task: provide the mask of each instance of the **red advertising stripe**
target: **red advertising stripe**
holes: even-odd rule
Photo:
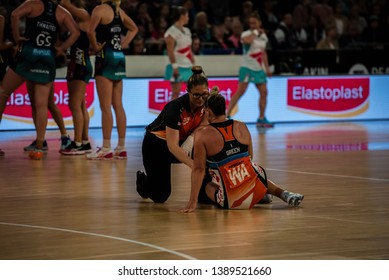
[[[288,79],[288,84],[287,88],[288,92],[287,99],[288,106],[320,112],[339,112],[357,109],[362,105],[367,102],[370,92],[369,78],[319,78],[315,79]]]
[[[28,94],[27,89],[25,84],[24,84],[16,90],[10,97],[7,103],[6,108],[4,112],[4,117],[9,117],[15,120],[20,119],[30,119],[32,123],[32,115],[31,102]],[[71,118],[72,114],[69,107],[69,95],[66,81],[56,81],[54,85],[54,101],[61,111],[64,119]],[[95,87],[94,81],[91,81],[86,88],[86,106],[89,112],[93,104],[95,93],[94,91]],[[49,119],[52,119],[50,112],[49,114]]]

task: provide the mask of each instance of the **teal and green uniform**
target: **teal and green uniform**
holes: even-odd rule
[[[105,25],[99,24],[96,29],[96,33],[97,41],[102,44],[105,43],[103,49],[96,55],[95,66],[95,76],[103,76],[111,80],[120,80],[126,77],[125,68],[125,57],[123,52],[121,48],[121,33],[123,29],[123,25],[119,13],[116,12],[116,8],[114,4],[109,2],[103,4],[107,4],[113,9],[115,16],[111,23]]]
[[[26,30],[24,35],[29,41],[24,42],[22,47],[16,58],[15,64],[11,66],[14,71],[29,81],[40,83],[48,83],[54,81],[56,72],[56,67],[55,60],[56,52],[54,46],[57,36],[57,32],[59,28],[56,18],[56,13],[57,5],[51,1],[42,1],[44,5],[44,10],[42,14],[36,17],[26,19]]]
[[[249,44],[243,44],[243,53],[241,66],[239,70],[239,81],[241,82],[248,83],[263,84],[267,83],[267,79],[265,71],[265,67],[263,59],[263,55],[268,41],[267,35],[265,33],[261,33]],[[241,35],[241,40],[245,37],[251,36],[254,32],[251,30],[245,30]]]
[[[175,43],[174,48],[174,55],[176,63],[178,67],[179,74],[178,78],[173,76],[173,68],[170,63],[166,65],[164,79],[173,82],[184,82],[186,83],[192,74],[192,61],[193,59],[191,50],[192,40],[192,36],[191,32],[189,28],[185,27],[182,30],[177,28],[174,24],[168,28],[164,35],[165,39],[170,36],[174,39]]]
[[[70,61],[68,65],[66,79],[69,81],[78,80],[82,80],[87,84],[92,76],[93,71],[92,67],[89,54],[89,41],[86,32],[80,30],[80,36],[76,42],[72,46],[70,50]]]

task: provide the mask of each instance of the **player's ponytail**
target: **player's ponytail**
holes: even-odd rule
[[[219,94],[219,88],[216,86],[214,86],[211,91],[212,92],[207,98],[205,103],[205,107],[210,109],[213,112],[216,117],[220,116],[225,115],[226,109],[226,104],[225,99],[223,95]]]
[[[120,10],[121,0],[112,0],[110,1],[114,4],[115,8],[116,14],[118,14]]]
[[[211,90],[210,91],[210,95],[216,94],[220,93],[218,92],[220,91],[218,86],[213,86]]]

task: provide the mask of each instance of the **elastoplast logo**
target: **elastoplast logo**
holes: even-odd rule
[[[287,103],[290,109],[309,114],[330,117],[352,117],[363,113],[368,109],[370,90],[370,82],[369,78],[322,78],[318,79],[289,79],[287,87],[288,92]]]
[[[148,108],[150,112],[157,113],[161,112],[163,108],[171,99],[172,92],[171,91],[171,86],[169,81],[149,81],[148,102]],[[227,106],[230,102],[231,98],[236,91],[238,83],[236,79],[232,79],[224,80],[214,79],[216,80],[209,80],[209,88],[211,88],[215,85],[219,87],[220,93],[225,97]],[[186,86],[183,82],[181,89],[180,95],[186,94]]]
[[[10,97],[7,102],[7,105],[3,117],[9,120],[31,124],[33,124],[32,115],[31,101],[25,84],[24,84],[16,90]],[[54,102],[58,107],[61,110],[65,124],[66,125],[72,125],[72,115],[71,111],[69,107],[69,94],[67,85],[67,81],[55,81],[54,86],[54,95],[53,93]],[[94,81],[90,81],[86,88],[86,106],[90,116],[93,116],[94,112],[93,108],[95,92],[95,85]],[[52,126],[57,127],[49,111],[48,126]]]

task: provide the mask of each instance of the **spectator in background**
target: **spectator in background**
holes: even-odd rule
[[[170,12],[171,12],[170,10],[170,6],[166,3],[162,3],[159,10],[159,17],[160,17],[164,18],[168,25],[172,23],[171,22],[169,18]]]
[[[351,7],[350,13],[349,16],[349,20],[352,21],[357,24],[358,32],[360,34],[362,34],[364,30],[367,26],[367,22],[365,18],[364,17],[360,15],[360,9],[359,5],[355,4],[354,3]]]
[[[136,8],[131,1],[123,1],[121,4],[121,9],[128,14],[131,15],[135,14],[135,10]],[[94,0],[87,0],[90,2],[95,2],[97,3],[93,6],[96,6],[98,1]],[[90,5],[91,4],[87,4],[86,7],[88,8]],[[92,13],[91,12],[93,9],[88,12]]]
[[[196,13],[201,12],[203,12],[208,13],[209,11],[209,5],[208,0],[198,0],[194,2],[194,8],[196,12]]]
[[[242,54],[242,48],[241,35],[243,31],[243,25],[237,17],[234,17],[232,23],[232,34],[228,37],[228,41],[231,42],[232,45],[234,49],[234,53],[237,54]]]
[[[319,16],[321,20],[322,23],[326,24],[332,19],[334,14],[333,9],[328,3],[328,0],[317,0],[312,9],[313,9],[313,15]]]
[[[139,33],[143,38],[147,38],[151,37],[151,33],[153,32],[154,25],[153,27],[153,22],[148,10],[148,4],[144,2],[139,2],[136,9],[135,16],[134,20],[139,29]]]
[[[292,30],[293,37],[296,38],[297,48],[298,49],[306,49],[308,46],[308,35],[306,29],[306,27],[301,26],[297,26],[295,23]]]
[[[339,49],[338,35],[337,32],[336,26],[334,23],[330,23],[326,26],[325,31],[325,37],[321,39],[318,43],[316,47],[316,49],[323,50],[335,50]]]
[[[350,19],[348,23],[347,29],[345,34],[340,39],[340,44],[341,48],[356,48],[362,41],[362,39],[359,26],[358,21],[354,19]]]
[[[162,5],[166,3],[166,1],[164,0],[148,0],[143,2],[147,2],[149,4],[148,8],[149,14],[152,19],[154,19],[160,16],[160,10]]]
[[[367,27],[364,31],[362,35],[363,42],[370,43],[380,43],[384,42],[385,32],[381,27],[378,16],[372,14],[369,18],[369,23]],[[387,32],[389,31],[388,29]]]
[[[164,49],[165,45],[164,35],[167,29],[168,25],[168,24],[165,17],[159,16],[154,21],[154,29],[152,33],[151,32],[151,36],[147,41],[147,46],[148,44],[150,49],[149,51],[150,53],[155,54],[162,54]]]
[[[195,16],[196,16],[196,11],[194,7],[193,1],[191,0],[182,0],[181,6],[188,10],[189,19],[188,24],[189,27],[192,28]]]
[[[243,24],[244,31],[250,28],[249,21],[250,16],[254,11],[254,7],[253,3],[249,0],[247,0],[242,2],[241,9],[240,20]]]
[[[369,9],[371,5],[375,2],[383,2],[380,0],[354,0],[349,2],[347,0],[346,3],[348,2],[348,6],[349,5],[352,4],[356,4],[359,8],[359,15],[366,19],[366,23],[369,16],[370,9]],[[386,0],[382,0],[385,1],[386,3]],[[350,3],[351,2],[353,3]]]
[[[312,11],[311,0],[300,0],[301,3],[296,6],[293,11],[292,21],[298,26],[300,26],[307,27],[309,22],[310,16],[312,15]]]
[[[122,1],[121,5],[126,5],[130,6],[135,10],[137,6],[142,0],[125,0],[127,1]],[[91,0],[97,3],[101,2],[101,0]]]
[[[145,45],[145,41],[143,37],[139,34],[137,34],[131,42],[130,44],[129,53],[131,55],[144,55],[148,54],[147,49]]]
[[[207,14],[203,11],[201,11],[196,14],[193,26],[193,32],[199,37],[201,42],[211,42],[212,40],[212,26],[208,23],[208,19]]]
[[[337,2],[335,5],[333,19],[336,25],[338,35],[341,36],[344,34],[347,27],[348,22],[348,18],[344,15],[344,4],[341,2]]]
[[[230,15],[230,5],[229,1],[223,0],[211,0],[209,2],[207,14],[208,14],[208,18],[211,24],[222,24],[226,15]]]
[[[287,13],[283,15],[283,19],[280,23],[278,27],[274,32],[274,37],[275,41],[274,44],[274,48],[278,50],[289,50],[296,49],[297,47],[297,38],[296,38],[294,33],[293,32],[293,18],[291,14]]]
[[[230,16],[225,16],[223,21],[225,28],[225,36],[228,40],[228,38],[232,33],[232,28],[233,18]]]
[[[263,10],[264,18],[263,16],[264,25],[265,29],[269,30],[270,32],[274,32],[278,25],[279,24],[278,19],[274,12],[274,8],[275,2],[274,0],[265,0],[263,6],[264,4]]]
[[[168,25],[168,24],[165,17],[160,16],[156,18],[154,22],[154,27],[152,32],[151,33],[151,39],[157,41],[163,40],[165,32],[166,32]]]
[[[308,41],[307,42],[307,48],[316,48],[318,42],[324,38],[325,34],[325,32],[320,19],[318,16],[313,16],[313,14],[310,18],[308,27],[307,28]]]
[[[198,36],[197,35],[193,35],[192,38],[192,51],[193,55],[201,55],[203,54],[202,49],[201,42]]]
[[[381,24],[382,24],[385,19],[385,15],[388,14],[389,10],[389,5],[385,5],[387,1],[379,1],[381,2],[376,2],[371,8],[371,12],[369,16],[377,16]]]
[[[220,49],[218,50],[223,50],[226,52],[223,52],[224,54],[229,53],[231,54],[233,52],[233,48],[234,48],[233,44],[225,38],[224,33],[225,35],[225,26],[222,24],[215,24],[217,25],[213,25],[212,32],[212,42],[216,43],[215,44],[215,48]]]

